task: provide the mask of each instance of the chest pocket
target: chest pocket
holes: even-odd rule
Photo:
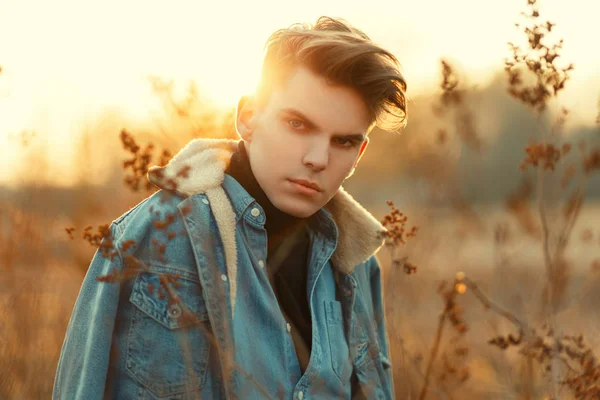
[[[353,367],[351,362],[348,344],[345,335],[342,308],[340,301],[324,301],[328,340],[329,344],[332,368],[335,373],[342,382],[350,382],[350,378],[352,373]]]
[[[170,283],[171,297],[161,285],[159,273],[145,272],[136,276],[129,301],[135,306],[131,321],[127,343],[126,368],[130,375],[158,397],[163,397],[198,390],[203,386],[206,377],[210,346],[207,334],[210,334],[210,326],[200,284],[196,279],[180,279]],[[179,302],[170,301],[174,293],[178,297]]]

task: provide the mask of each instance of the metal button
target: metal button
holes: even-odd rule
[[[227,276],[224,274],[222,274],[221,277],[222,281],[227,281]]]
[[[208,199],[205,198],[203,199],[202,200],[203,203],[208,205],[209,203]]]
[[[287,331],[290,332],[291,330],[291,325],[288,323],[287,322],[286,327]]]
[[[297,396],[299,400],[302,400],[303,398],[303,391],[299,391]]]
[[[251,210],[251,215],[255,217],[258,217],[260,214],[260,210],[256,207]]]
[[[176,303],[174,303],[170,305],[168,309],[168,314],[170,318],[175,319],[179,318],[180,317],[182,312],[181,307]]]
[[[265,267],[264,266],[264,262],[263,260],[259,260],[259,261],[258,263],[261,268]]]

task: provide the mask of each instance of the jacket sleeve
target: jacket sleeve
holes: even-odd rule
[[[97,281],[96,277],[111,273],[114,268],[121,269],[122,263],[120,253],[111,258],[103,256],[101,252],[97,250],[92,260],[81,287],[69,322],[58,363],[53,390],[53,399],[102,399],[104,395],[105,384],[107,376],[112,338],[119,299],[120,284],[116,282],[110,283]],[[114,238],[115,225],[111,224],[111,233]]]
[[[387,386],[384,390],[389,393],[391,398],[393,398],[394,386],[393,388],[392,367],[391,358],[385,313],[385,307],[382,283],[382,278],[381,269],[378,260],[373,256],[371,260],[370,286],[373,305],[373,314],[375,323],[377,339],[379,346],[379,357],[381,362],[381,366],[384,376],[384,382]]]

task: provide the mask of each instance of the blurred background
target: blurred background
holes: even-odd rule
[[[134,191],[131,175],[122,164],[133,156],[123,145],[121,133],[125,131],[143,148],[152,143],[156,165],[163,149],[173,154],[194,137],[236,137],[232,119],[238,97],[253,91],[258,78],[264,42],[273,31],[297,22],[314,23],[320,15],[345,18],[399,58],[408,86],[408,126],[398,134],[376,130],[356,173],[344,187],[379,219],[390,211],[385,200],[392,200],[419,232],[405,246],[380,250],[397,396],[416,399],[420,393],[444,301],[435,291],[441,281],[452,280],[459,271],[476,280],[499,304],[534,324],[539,318],[544,288],[543,232],[539,218],[536,172],[519,169],[531,141],[550,136],[555,144],[572,143],[574,149],[547,179],[544,193],[551,241],[568,228],[569,244],[564,253],[564,295],[556,316],[568,334],[584,334],[591,349],[599,349],[600,321],[593,317],[600,302],[600,179],[577,168],[600,143],[600,62],[594,41],[600,34],[597,22],[600,4],[592,0],[544,0],[536,3],[542,18],[556,24],[546,39],[553,43],[565,39],[556,66],[575,65],[562,91],[549,99],[542,114],[512,96],[504,59],[513,57],[509,42],[527,48],[527,37],[521,24],[528,0],[480,1],[472,0],[409,2],[374,0],[367,3],[307,0],[294,3],[264,0],[227,2],[56,1],[2,0],[0,8],[0,398],[49,398],[57,360],[73,304],[95,248],[81,238],[85,227],[109,223],[150,194],[143,183]],[[457,343],[447,332],[433,364],[427,398],[544,398],[548,382],[541,369],[515,351],[503,351],[487,343],[487,339],[514,331],[508,322],[482,307],[468,291],[460,298],[470,330],[459,338],[472,350],[458,362],[468,378],[448,372],[449,352]],[[565,209],[572,192],[583,183],[584,201],[575,219]],[[408,275],[393,260],[404,256],[417,266],[417,273]],[[447,80],[452,81],[456,101],[448,101]],[[72,239],[65,228],[75,228]]]

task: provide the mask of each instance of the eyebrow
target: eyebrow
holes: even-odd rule
[[[296,109],[290,108],[285,108],[280,111],[280,114],[284,113],[293,115],[300,119],[304,120],[304,122],[313,127],[319,129],[318,125],[317,125],[302,113]],[[365,133],[347,134],[342,134],[338,133],[333,136],[338,139],[354,140],[359,141],[365,141]]]

